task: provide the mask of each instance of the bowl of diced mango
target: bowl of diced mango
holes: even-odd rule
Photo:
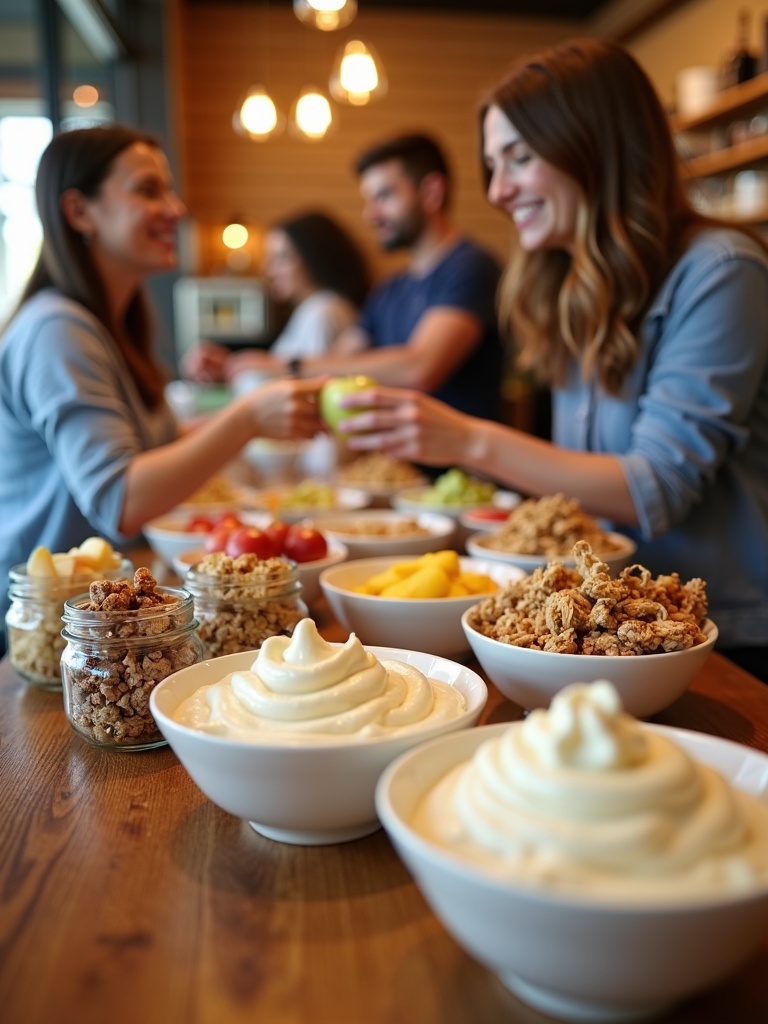
[[[394,646],[458,660],[468,657],[469,646],[461,626],[461,617],[467,609],[485,597],[525,574],[514,566],[490,560],[460,557],[455,551],[437,551],[412,559],[380,558],[360,559],[329,568],[321,574],[320,584],[335,616],[344,627],[358,636],[362,643],[370,645]]]

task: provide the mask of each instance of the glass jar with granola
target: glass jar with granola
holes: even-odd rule
[[[187,573],[184,584],[194,598],[195,614],[199,621],[198,632],[205,646],[207,657],[215,657],[259,648],[266,638],[276,635],[291,635],[297,622],[308,614],[307,605],[300,599],[301,585],[297,563],[279,558],[260,559],[254,554],[244,554],[234,559],[222,552],[207,556]]]
[[[149,699],[152,689],[167,676],[200,661],[203,655],[203,646],[196,632],[192,597],[183,589],[158,587],[149,569],[139,568],[132,581],[97,581],[91,584],[89,593],[65,601],[63,635],[67,645],[61,658],[65,713],[77,733],[95,745],[128,750],[148,749],[166,743],[149,710]]]
[[[60,661],[65,642],[61,635],[61,619],[65,601],[87,590],[95,575],[93,571],[60,576],[42,576],[29,574],[27,563],[22,563],[10,570],[9,598],[11,603],[6,616],[6,624],[9,658],[17,673],[28,682],[43,689],[60,692],[62,688]],[[126,558],[118,559],[117,567],[99,571],[99,576],[111,580],[132,576],[133,564]]]

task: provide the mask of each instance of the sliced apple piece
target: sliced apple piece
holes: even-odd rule
[[[30,576],[43,577],[56,577],[58,573],[50,551],[44,547],[40,546],[34,549],[27,562],[27,572]]]
[[[52,558],[58,576],[63,577],[67,577],[75,575],[77,571],[77,560],[75,556],[62,554],[54,554]]]
[[[99,537],[89,537],[80,546],[78,558],[85,560],[87,558],[91,561],[94,569],[110,569],[114,567],[113,556],[113,551],[109,542]]]

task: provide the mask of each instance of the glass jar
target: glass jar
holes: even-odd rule
[[[229,572],[210,571],[217,563],[217,557],[213,556],[190,569],[185,578],[185,585],[194,598],[195,615],[199,621],[198,632],[204,644],[207,658],[258,649],[266,638],[276,635],[291,635],[298,621],[308,615],[308,608],[299,596],[302,588],[297,564],[289,560],[273,559],[258,563],[253,571]],[[220,559],[218,563],[223,568],[232,564],[232,559]]]
[[[6,624],[9,660],[19,675],[30,683],[47,690],[58,691],[62,690],[60,658],[66,644],[61,635],[61,621],[65,600],[85,592],[95,578],[114,580],[132,577],[134,567],[129,559],[123,558],[118,568],[91,573],[62,577],[31,576],[26,571],[26,563],[19,564],[10,570],[9,596],[11,603],[6,616]]]
[[[183,589],[159,587],[155,591],[170,603],[132,610],[88,611],[89,595],[83,594],[65,601],[62,636],[67,643],[61,659],[65,711],[72,726],[79,735],[97,746],[134,750],[156,747],[167,742],[159,731],[149,710],[149,697],[156,684],[169,675],[202,660],[203,646],[196,632],[198,623],[194,617],[192,597]]]

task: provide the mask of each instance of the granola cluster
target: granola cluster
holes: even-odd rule
[[[260,559],[254,554],[246,554],[234,558],[220,552],[205,557],[194,569],[194,582],[189,586],[195,596],[195,612],[199,622],[198,633],[205,646],[207,657],[215,657],[259,648],[266,638],[276,635],[290,635],[298,622],[307,612],[295,596],[282,596],[291,567],[280,558]],[[205,585],[201,586],[201,577],[205,578]]]
[[[649,570],[638,564],[623,569],[617,579],[611,579],[607,566],[594,555],[588,542],[580,541],[573,548],[576,571],[553,561],[482,602],[470,611],[469,624],[480,633],[510,645],[560,653],[596,655],[637,655],[685,650],[706,640],[699,626],[707,611],[706,584],[697,577],[682,585],[678,573],[653,578]]]
[[[100,580],[89,585],[89,601],[79,605],[82,612],[101,612],[97,621],[72,627],[77,634],[69,642],[73,649],[65,654],[63,668],[69,716],[76,728],[100,744],[147,745],[163,739],[149,711],[149,697],[156,684],[170,674],[195,663],[200,659],[200,646],[194,635],[182,628],[183,622],[175,613],[181,602],[174,596],[157,592],[155,579],[148,569],[140,568],[135,573],[133,582]]]
[[[352,486],[359,485],[366,487],[391,486],[402,484],[406,486],[413,483],[417,483],[422,479],[422,475],[416,467],[409,463],[382,452],[371,451],[357,457],[350,463],[340,468],[339,477],[344,483]]]
[[[61,614],[64,598],[76,596],[76,592],[65,594],[60,601],[37,601],[35,606],[27,611],[23,620],[19,614],[15,614],[13,622],[7,622],[9,656],[12,664],[20,675],[47,688],[60,688],[61,675],[60,660],[66,642],[61,637]]]
[[[605,531],[601,529],[595,519],[583,512],[577,500],[565,498],[563,493],[524,501],[513,510],[500,530],[483,539],[482,545],[490,549],[513,553],[551,557],[568,555],[577,541],[584,540],[597,552],[607,553],[616,549],[617,545]]]

